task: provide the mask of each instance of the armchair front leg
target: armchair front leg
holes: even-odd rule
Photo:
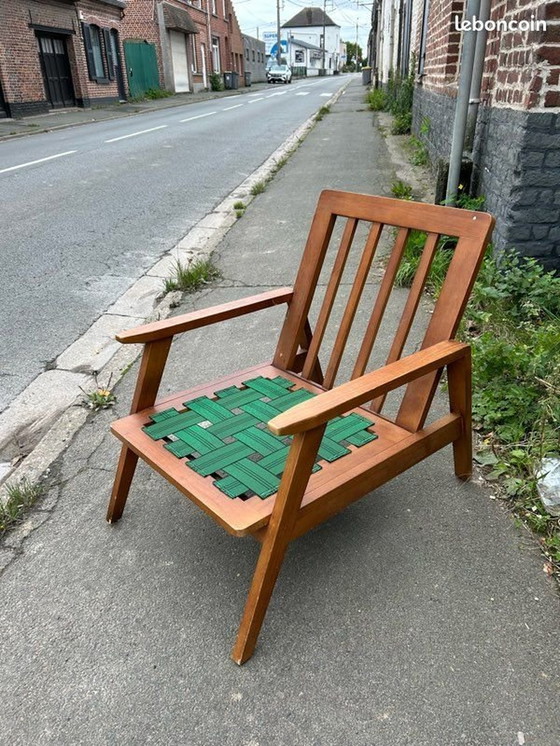
[[[156,399],[172,340],[172,336],[145,344],[131,407],[131,415],[153,405]],[[121,518],[126,502],[138,459],[138,455],[125,445],[122,448],[106,517],[107,522],[113,523]]]
[[[457,477],[464,480],[472,477],[472,375],[471,352],[470,348],[466,348],[464,355],[458,359],[448,364],[447,370],[448,374],[448,384],[450,407],[451,413],[461,414],[462,426],[462,433],[459,439],[453,442],[454,471]]]
[[[288,544],[293,537],[295,523],[301,503],[326,426],[324,424],[316,428],[295,435],[276,498],[274,508],[265,535],[240,626],[236,642],[232,651],[232,659],[240,666],[252,656]]]

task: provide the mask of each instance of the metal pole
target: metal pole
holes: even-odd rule
[[[465,146],[465,150],[472,151],[473,146],[480,101],[480,95],[485,58],[487,35],[487,30],[483,24],[483,28],[477,32],[477,36],[473,66],[473,72],[469,96],[469,104],[467,118]],[[489,20],[491,0],[481,0],[479,12],[479,20],[484,24]]]
[[[446,201],[449,205],[455,200],[459,183],[465,137],[467,115],[473,70],[473,66],[477,32],[472,29],[472,24],[479,11],[480,0],[468,0],[467,10],[464,19],[471,22],[471,30],[463,30],[463,49],[461,63],[459,86],[457,94],[449,168],[446,195]]]

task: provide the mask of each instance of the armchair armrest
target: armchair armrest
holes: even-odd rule
[[[269,430],[278,435],[287,435],[303,432],[317,427],[346,412],[351,409],[399,387],[413,380],[455,361],[464,356],[469,349],[468,345],[451,340],[438,343],[339,386],[297,405],[273,418],[268,424]]]
[[[288,302],[292,299],[293,293],[292,288],[281,288],[220,305],[159,321],[152,322],[120,333],[115,338],[123,344],[146,343],[165,339],[192,329],[198,328],[266,308]]]

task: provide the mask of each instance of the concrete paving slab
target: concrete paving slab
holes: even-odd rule
[[[108,315],[114,314],[117,315],[144,318],[151,312],[158,298],[162,296],[162,284],[159,279],[151,276],[145,275],[135,282],[133,286],[127,291],[111,306],[107,310]]]
[[[119,308],[123,310],[120,314],[108,312],[101,317],[74,343],[57,358],[56,365],[57,369],[91,374],[100,371],[121,346],[115,339],[115,335],[127,327],[132,327],[140,324],[153,307],[153,295],[148,297],[148,301],[144,300],[138,302],[138,306],[142,305],[146,306],[146,311],[135,316],[131,316],[123,311],[130,310],[132,305],[123,303]],[[152,283],[155,278],[149,278]]]
[[[89,378],[86,374],[61,370],[49,370],[38,376],[12,403],[0,416],[0,451],[9,458],[28,452],[35,445],[37,437],[48,428],[65,409],[76,399],[80,386],[85,386]]]

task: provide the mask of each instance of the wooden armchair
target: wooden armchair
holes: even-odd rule
[[[466,479],[471,473],[471,367],[469,346],[453,340],[494,225],[489,214],[337,191],[322,192],[294,286],[150,324],[119,334],[119,342],[145,344],[130,415],[113,423],[112,432],[124,443],[106,520],[113,522],[121,517],[139,456],[233,535],[253,535],[262,545],[232,656],[239,665],[251,658],[288,543],[442,447],[452,443],[456,476]],[[173,336],[187,331],[279,304],[287,304],[287,312],[273,360],[154,403]],[[365,372],[411,229],[427,233],[422,256],[384,368]],[[384,225],[394,241],[373,307],[361,311],[369,320],[349,381],[332,388]],[[421,345],[421,350],[401,357],[441,235],[459,237],[451,264]],[[366,224],[367,236],[325,372],[319,362],[319,352],[360,220]],[[337,219],[343,221],[343,230],[314,330],[307,319]],[[450,412],[428,426],[424,425],[443,367],[447,367]],[[394,422],[380,414],[387,392],[407,385]]]

